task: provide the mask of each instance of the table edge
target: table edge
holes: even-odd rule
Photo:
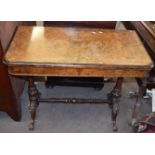
[[[129,69],[127,68],[133,69],[131,68],[136,69],[134,68],[139,69],[150,69],[154,67],[154,65],[155,64],[151,63],[147,65],[123,65],[109,64],[111,65],[103,64],[96,64],[80,63],[82,64],[78,63],[53,63],[49,62],[45,64],[46,63],[34,62],[26,62],[28,63],[22,62],[9,62],[9,61],[5,59],[5,58],[4,56],[3,63],[9,67],[10,66],[28,66],[49,67],[70,67],[75,68],[73,67],[78,68],[87,68],[85,67],[92,68],[96,68],[107,69],[111,68],[115,69],[113,68],[122,69]]]

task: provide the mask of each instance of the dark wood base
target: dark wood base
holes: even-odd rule
[[[111,92],[111,93],[108,94],[108,99],[88,99],[70,98],[40,98],[38,91],[34,83],[33,77],[29,77],[28,80],[28,85],[29,97],[30,103],[28,107],[29,107],[29,111],[31,116],[31,121],[29,127],[30,130],[32,130],[34,129],[36,113],[37,107],[40,101],[41,102],[58,103],[74,104],[79,103],[83,103],[81,104],[87,103],[92,104],[96,103],[97,104],[101,104],[106,103],[110,105],[112,112],[113,130],[113,131],[117,131],[116,119],[119,112],[119,105],[118,100],[121,95],[121,88],[123,80],[123,78],[118,78],[116,84]]]
[[[113,127],[113,131],[117,131],[118,129],[116,123],[116,119],[119,112],[119,99],[121,96],[121,90],[122,86],[123,78],[118,78],[116,83],[112,91],[107,96],[109,100],[110,100],[112,104],[110,104],[110,108],[112,109],[112,115]]]
[[[102,99],[87,99],[73,98],[39,98],[38,101],[41,102],[56,103],[60,103],[73,104],[77,104],[82,103],[85,104],[83,103],[95,104],[93,103],[101,104],[105,103],[112,104],[110,100]]]

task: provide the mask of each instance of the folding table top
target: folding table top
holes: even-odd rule
[[[134,31],[124,30],[110,30],[89,28],[79,28],[47,27],[43,27],[19,26],[5,57],[5,60],[8,65],[14,64],[19,65],[21,64],[26,65],[40,64],[45,65],[73,65],[97,65],[105,67],[112,66],[128,67],[149,68],[153,65],[151,60],[148,54],[140,40],[137,35]]]

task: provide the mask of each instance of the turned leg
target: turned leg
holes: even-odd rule
[[[121,95],[121,90],[123,79],[121,76],[120,78],[118,78],[116,83],[112,91],[110,91],[112,92],[108,94],[108,99],[111,100],[111,104],[110,107],[112,111],[112,115],[113,127],[113,131],[117,131],[116,119],[119,112],[119,99]]]
[[[137,95],[136,100],[136,101],[133,108],[132,116],[132,120],[131,125],[133,126],[137,121],[137,119],[139,111],[140,106],[142,102],[143,96],[144,95],[146,91],[147,79],[145,79],[147,78],[143,79],[141,85],[139,85],[138,97]]]
[[[33,77],[29,77],[28,80],[28,91],[30,103],[29,102],[28,108],[30,113],[31,119],[29,127],[29,130],[33,130],[34,128],[35,119],[36,115],[36,110],[39,102],[38,101],[39,94],[37,89],[34,83]]]

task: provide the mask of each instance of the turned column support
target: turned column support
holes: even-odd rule
[[[30,113],[31,119],[29,126],[29,130],[33,130],[34,128],[35,119],[36,115],[36,110],[39,103],[38,101],[39,95],[38,91],[35,84],[34,83],[33,77],[29,77],[28,80],[28,90],[29,98],[30,104],[29,102],[28,108]]]
[[[108,99],[111,100],[111,104],[110,107],[112,111],[112,117],[113,127],[113,131],[117,131],[118,129],[116,123],[116,119],[119,112],[119,99],[121,95],[121,91],[122,87],[123,79],[122,77],[119,77],[117,80],[115,85],[112,91],[110,91],[112,92],[108,94]]]

